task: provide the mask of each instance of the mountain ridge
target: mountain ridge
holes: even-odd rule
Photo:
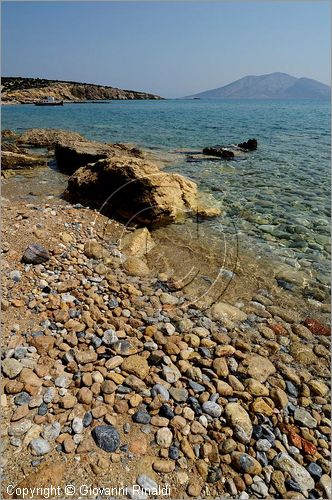
[[[234,99],[238,98],[247,99],[308,99],[317,98],[326,99],[330,97],[330,87],[316,80],[305,77],[298,78],[286,73],[278,72],[261,75],[248,75],[235,81],[220,87],[197,93],[186,97],[187,98],[217,98]]]

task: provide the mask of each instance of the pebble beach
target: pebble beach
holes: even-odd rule
[[[22,498],[23,489],[53,485],[65,499],[65,485],[72,485],[76,494],[70,498],[241,498],[330,498],[330,305],[323,300],[300,297],[278,285],[269,266],[248,253],[240,239],[236,268],[231,266],[233,244],[229,242],[229,257],[222,256],[223,279],[233,278],[220,294],[213,295],[211,283],[220,270],[220,250],[205,238],[188,240],[188,231],[194,234],[197,227],[192,223],[176,224],[150,232],[147,228],[130,227],[79,203],[69,203],[58,196],[35,196],[32,200],[15,189],[15,174],[3,181],[2,273],[2,382],[1,407],[3,419],[2,452],[3,479],[1,492],[5,498]],[[188,259],[201,275],[184,287],[181,282]],[[200,289],[198,278],[209,285]],[[42,180],[45,167],[38,175]]]
[[[299,304],[284,290],[265,282],[266,287],[253,286],[242,301],[230,293],[208,308],[191,307],[185,291],[176,287],[166,274],[145,261],[140,229],[130,230],[88,208],[72,205],[56,198],[37,203],[25,203],[10,194],[3,202],[3,233],[2,244],[3,288],[2,302],[3,320],[2,353],[3,393],[1,397],[4,431],[2,443],[4,496],[15,490],[19,499],[21,489],[34,487],[51,478],[55,486],[74,485],[79,494],[82,483],[99,488],[125,488],[128,498],[158,497],[156,488],[169,488],[170,498],[330,498],[330,392],[329,373],[330,331],[327,325],[330,308],[327,304]],[[134,490],[137,483],[145,492]],[[242,281],[235,290],[239,293],[243,285]]]

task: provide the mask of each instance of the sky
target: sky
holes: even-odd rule
[[[278,71],[292,74],[297,77],[306,76],[330,85],[330,2],[317,0],[259,1],[255,2],[234,0],[215,2],[69,2],[21,2],[1,1],[2,45],[2,76],[40,77],[103,84],[127,89],[152,92],[165,97],[180,97],[224,85],[247,75],[258,75]]]

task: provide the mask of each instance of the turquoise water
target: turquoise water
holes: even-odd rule
[[[223,211],[223,216],[208,223],[217,232],[225,232],[235,223],[238,232],[246,237],[251,245],[257,245],[258,251],[268,252],[292,268],[304,270],[322,285],[328,284],[330,251],[329,243],[330,203],[330,103],[326,101],[186,100],[166,100],[162,101],[114,101],[96,104],[67,104],[63,107],[41,108],[28,105],[2,107],[2,127],[20,131],[33,127],[70,129],[77,131],[89,138],[105,142],[131,142],[143,147],[171,153],[172,162],[166,166],[168,170],[180,172],[195,180],[202,190],[213,194]],[[247,155],[244,159],[233,161],[211,161],[187,162],[187,152],[197,152],[207,145],[238,143],[252,137],[258,138],[258,150]]]

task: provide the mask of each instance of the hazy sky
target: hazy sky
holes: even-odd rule
[[[105,84],[127,89],[150,91],[166,97],[182,96],[221,86],[249,74],[261,74],[279,71],[317,79],[325,83],[330,83],[330,1],[303,1],[255,2],[234,0],[227,2],[167,2],[128,3],[120,2],[2,2],[2,75],[40,77]]]

